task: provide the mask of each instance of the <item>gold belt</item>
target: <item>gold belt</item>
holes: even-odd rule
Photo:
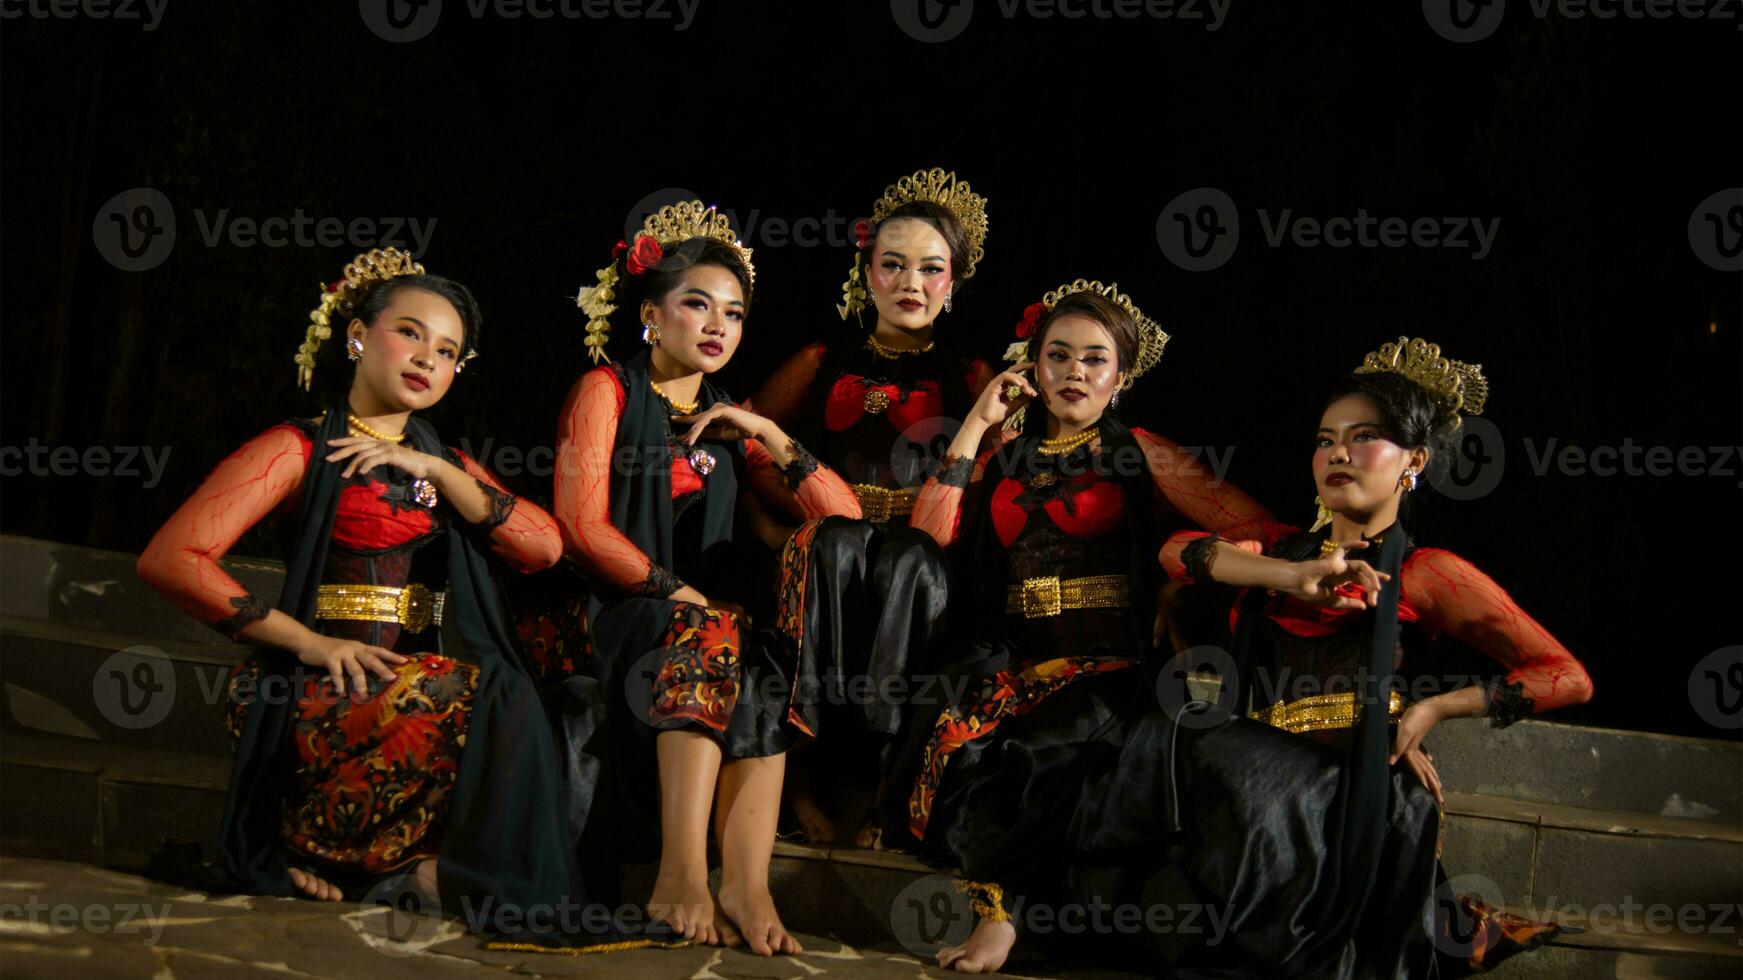
[[[1022,584],[1008,586],[1006,613],[1021,614],[1027,618],[1057,617],[1065,609],[1120,608],[1130,605],[1128,578],[1123,575],[1103,575],[1062,580],[1057,577],[1026,578]]]
[[[880,523],[887,523],[892,516],[906,516],[913,511],[918,492],[912,489],[891,489],[875,485],[853,484],[849,487],[859,500],[865,519]]]
[[[1353,726],[1359,715],[1357,696],[1354,691],[1306,697],[1287,702],[1279,702],[1254,713],[1253,717],[1257,720],[1293,733],[1348,728]],[[1405,705],[1400,692],[1390,691],[1388,702],[1388,722],[1396,723],[1402,715]]]
[[[350,584],[330,584],[318,586],[315,613],[317,619],[397,623],[410,632],[419,633],[431,625],[441,625],[446,596],[445,592],[435,592],[420,584],[412,584],[402,587]]]

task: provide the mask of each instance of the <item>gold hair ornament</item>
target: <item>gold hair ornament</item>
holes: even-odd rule
[[[1480,415],[1488,397],[1488,383],[1481,371],[1481,365],[1456,361],[1442,356],[1439,346],[1420,338],[1401,337],[1397,341],[1381,345],[1378,350],[1368,353],[1354,373],[1394,373],[1402,376],[1426,390],[1440,408],[1442,419],[1455,429],[1462,423],[1462,414]]]
[[[984,245],[988,229],[986,198],[972,191],[968,182],[958,179],[954,173],[936,167],[915,172],[886,187],[884,194],[873,206],[868,227],[873,230],[902,205],[916,201],[928,201],[942,206],[956,218],[963,228],[968,248],[967,256],[952,256],[958,272],[955,278],[960,281],[972,278],[979,261],[984,257]],[[848,279],[843,285],[843,302],[836,307],[843,320],[861,313],[869,301],[863,270],[865,252],[872,244],[866,240],[857,249]]]
[[[577,306],[589,317],[584,343],[593,362],[610,361],[605,351],[610,331],[609,315],[616,311],[617,287],[624,272],[639,276],[670,252],[671,248],[693,238],[702,237],[712,238],[733,248],[745,268],[748,280],[754,288],[755,275],[751,248],[745,246],[732,229],[729,217],[697,200],[665,206],[649,215],[631,244],[620,242],[607,266],[598,270],[594,286],[581,288],[577,296]],[[644,238],[658,244],[658,255],[641,256],[650,251],[643,243]],[[630,265],[633,260],[643,267],[639,271]]]
[[[298,368],[297,382],[305,391],[311,388],[316,354],[322,343],[331,336],[334,318],[350,317],[356,299],[366,285],[405,275],[422,275],[426,268],[412,260],[411,254],[394,247],[361,253],[345,267],[342,279],[328,287],[324,287],[320,304],[312,312],[304,340],[295,357]],[[474,355],[470,352],[462,364]]]

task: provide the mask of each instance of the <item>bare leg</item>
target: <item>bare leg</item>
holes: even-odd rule
[[[757,758],[732,759],[722,766],[719,783],[718,823],[723,871],[719,898],[721,910],[736,924],[753,952],[767,957],[776,953],[794,954],[802,951],[800,944],[787,931],[777,915],[768,885],[768,874],[776,828],[785,763],[784,754]]]
[[[707,842],[709,817],[715,783],[720,772],[721,753],[717,744],[706,736],[691,731],[665,731],[655,737],[659,778],[662,840],[660,866],[648,907],[650,914],[668,923],[679,935],[711,945],[719,945],[720,935],[714,924],[714,902],[708,887]]]
[[[1014,945],[1016,936],[1014,928],[1009,921],[993,921],[983,918],[977,924],[969,939],[963,945],[946,947],[938,952],[936,959],[940,966],[964,973],[992,973],[1001,969]]]

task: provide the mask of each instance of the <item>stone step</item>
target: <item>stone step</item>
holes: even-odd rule
[[[1523,801],[1483,795],[1447,791],[1442,862],[1458,891],[1480,894],[1490,905],[1539,909],[1542,917],[1562,921],[1562,911],[1626,902],[1678,911],[1690,904],[1706,909],[1743,903],[1743,823],[1700,820]]]
[[[1443,779],[1474,793],[1552,803],[1743,823],[1743,740],[1704,739],[1529,720],[1495,730],[1482,719],[1455,719],[1436,726],[1427,739]]]
[[[1505,965],[1498,977],[1645,976],[1710,976],[1715,962],[1743,972],[1742,924],[1736,920],[1743,891],[1743,828],[1705,821],[1556,806],[1449,793],[1445,860],[1456,887],[1523,914],[1588,927],[1587,933],[1559,938],[1555,948]],[[129,870],[142,870],[164,837],[208,842],[215,834],[228,777],[227,758],[120,745],[72,737],[8,730],[0,744],[0,779],[8,788],[0,802],[0,844],[9,853],[89,862]],[[932,929],[923,919],[948,882],[937,871],[904,854],[778,842],[771,877],[790,927],[856,944],[923,946]]]
[[[98,740],[119,746],[229,755],[231,742],[225,727],[228,672],[248,654],[248,648],[210,635],[215,642],[194,642],[113,632],[80,624],[0,615],[0,696],[0,720],[10,728]]]
[[[0,840],[9,852],[85,862],[132,870],[142,870],[166,838],[204,842],[216,839],[230,767],[229,758],[112,744],[73,737],[8,730],[0,742],[0,781],[7,789],[0,797]]]
[[[223,641],[221,636],[183,613],[136,577],[137,555],[59,543],[13,535],[0,535],[0,615],[77,624],[120,634],[204,644]],[[253,594],[269,603],[276,602],[282,587],[283,567],[279,561],[229,556],[221,561],[223,568]]]

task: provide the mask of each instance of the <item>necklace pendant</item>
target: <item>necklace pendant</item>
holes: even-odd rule
[[[887,392],[881,389],[871,389],[866,392],[863,401],[863,408],[867,414],[880,414],[887,410],[891,401]]]
[[[696,448],[689,453],[687,459],[691,466],[699,476],[706,477],[716,468],[717,461],[713,454],[702,448]]]

